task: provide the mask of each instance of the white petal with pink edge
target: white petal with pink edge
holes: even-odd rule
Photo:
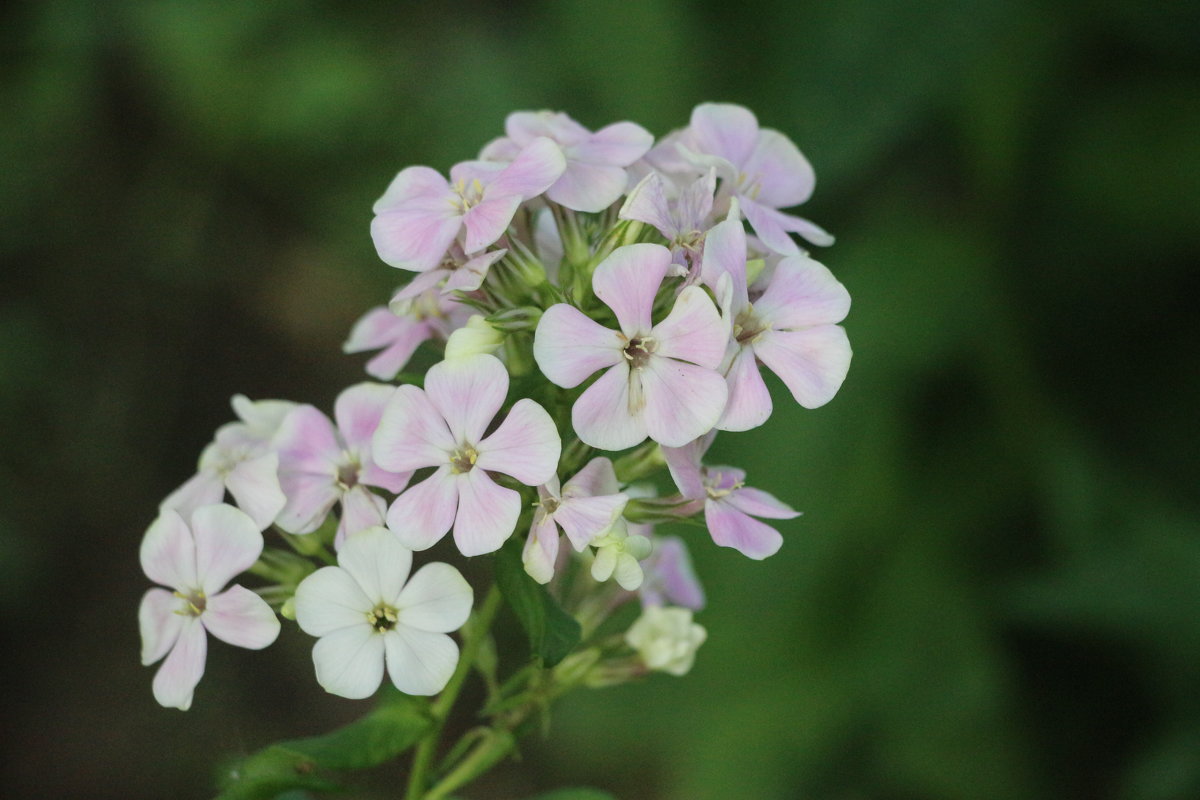
[[[387,403],[395,391],[395,387],[380,383],[364,382],[348,388],[341,392],[335,402],[335,416],[339,433],[347,446],[355,451],[369,446]]]
[[[758,140],[759,131],[756,116],[744,107],[732,104],[705,103],[695,107],[692,112],[688,131],[695,145],[701,152],[722,157],[739,167],[749,158]]]
[[[778,209],[802,204],[810,198],[815,184],[815,174],[811,165],[792,141],[778,131],[767,129],[760,131],[753,151],[742,165],[742,171],[755,186],[748,187],[755,199],[765,205]]]
[[[626,338],[647,334],[652,326],[651,312],[656,294],[671,264],[671,255],[668,249],[660,245],[648,243],[638,243],[617,248],[597,266],[593,276],[593,288],[596,296],[613,310]]]
[[[525,397],[515,403],[502,423],[493,433],[479,443],[476,468],[504,473],[530,486],[544,484],[554,476],[561,451],[561,440],[554,422],[542,406]]]
[[[205,630],[197,617],[185,617],[175,644],[154,677],[152,687],[155,699],[163,706],[188,710],[191,705],[195,687],[203,676],[207,650],[207,639]]]
[[[232,578],[250,568],[262,553],[264,542],[259,528],[246,513],[227,504],[203,506],[192,513],[191,524],[196,550],[196,570],[201,589],[210,596],[220,591]]]
[[[620,517],[628,501],[628,497],[622,493],[608,496],[586,497],[577,497],[565,499],[554,514],[554,519],[563,529],[576,551],[581,551],[595,538],[608,532]]]
[[[389,400],[372,440],[372,457],[375,464],[394,473],[408,472],[425,467],[448,463],[450,455],[457,445],[443,416],[424,391],[414,386],[406,385],[397,388]]]
[[[341,498],[341,491],[336,485],[334,475],[299,472],[294,473],[281,471],[279,478],[281,488],[288,500],[274,522],[281,528],[289,533],[304,534],[313,532],[323,523],[333,506]]]
[[[338,565],[352,576],[367,597],[374,603],[394,604],[408,578],[412,562],[412,552],[396,540],[395,536],[382,527],[377,526],[363,530],[348,538],[338,555]]]
[[[711,431],[724,410],[728,391],[725,379],[713,370],[672,359],[651,357],[641,373],[645,403],[643,415],[648,436],[664,446],[680,447]]]
[[[752,347],[744,346],[739,349],[726,375],[729,395],[726,407],[716,426],[719,430],[734,431],[745,431],[762,425],[769,417],[772,411],[772,400],[768,389],[762,377]]]
[[[248,514],[260,530],[268,528],[286,504],[286,497],[281,488],[278,477],[278,455],[272,451],[261,456],[240,462],[230,472],[226,480],[229,491],[240,508]]]
[[[705,503],[705,520],[711,536],[718,545],[734,548],[751,559],[762,560],[778,551],[782,544],[782,536],[773,528],[722,502],[710,500]]]
[[[768,327],[784,330],[838,323],[844,319],[850,309],[851,299],[847,290],[823,264],[804,256],[793,256],[780,261],[769,284],[763,294],[754,304],[754,312]]]
[[[780,519],[790,519],[800,516],[801,512],[796,511],[767,492],[749,487],[743,487],[732,492],[723,499],[725,503],[745,513],[758,517]]]
[[[186,617],[175,612],[181,609],[183,601],[171,592],[161,588],[152,588],[145,593],[139,606],[138,617],[141,642],[141,663],[147,666],[159,660],[174,646],[182,629]]]
[[[404,208],[380,213],[370,223],[370,231],[378,256],[390,266],[416,272],[424,272],[437,267],[462,227],[462,217],[451,204],[452,195],[442,201],[444,208]]]
[[[477,467],[467,472],[455,477],[459,494],[458,510],[454,525],[454,539],[462,555],[473,556],[493,552],[499,548],[514,530],[521,509],[520,496],[516,491],[498,485],[481,469]]]
[[[731,333],[729,324],[720,314],[706,292],[698,286],[689,286],[680,293],[669,315],[651,330],[650,334],[655,343],[654,355],[658,358],[681,359],[709,369],[717,369],[725,354]]]
[[[761,361],[781,378],[799,404],[806,408],[817,408],[832,399],[845,379],[850,363],[852,352],[844,329],[834,325],[824,325],[797,331],[768,331],[754,345],[755,353]]]
[[[543,373],[551,382],[564,388],[573,388],[599,369],[617,364],[623,359],[622,351],[625,342],[617,332],[604,328],[570,305],[556,304],[547,309],[539,321],[535,334],[533,349],[535,360]]]
[[[482,439],[485,430],[502,406],[509,387],[508,373],[501,361],[493,356],[484,353],[443,361],[431,367],[426,374],[425,391],[430,401],[446,421],[456,446],[462,444],[475,445]]]
[[[188,525],[178,513],[169,509],[162,512],[148,528],[141,543],[139,555],[142,568],[147,577],[161,585],[187,591],[198,588],[194,539]]]
[[[217,638],[229,644],[250,649],[262,649],[274,642],[280,631],[279,620],[266,601],[253,592],[239,585],[233,585],[225,591],[207,598],[205,609],[200,618],[207,631]]]
[[[459,493],[457,483],[448,466],[443,466],[423,481],[410,487],[393,502],[387,513],[387,526],[394,533],[401,544],[412,550],[425,550],[442,538],[450,529],[454,521],[459,500]]]
[[[572,407],[572,425],[580,439],[585,443],[603,450],[621,450],[641,443],[646,437],[646,426],[642,415],[644,403],[639,376],[631,372],[627,362],[623,360],[602,374],[577,400]],[[635,391],[631,392],[631,381],[638,381]]]

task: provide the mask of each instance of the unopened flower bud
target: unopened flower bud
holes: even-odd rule
[[[531,331],[535,329],[542,314],[541,309],[531,306],[524,306],[519,308],[508,309],[491,315],[486,318],[487,323],[494,329],[508,333],[512,332]]]
[[[452,332],[447,341],[445,349],[445,358],[448,360],[481,354],[492,354],[504,343],[504,333],[496,329],[482,315],[471,315],[465,326]]]
[[[637,651],[649,669],[668,673],[677,676],[685,675],[692,666],[698,647],[705,641],[707,634],[705,629],[692,621],[692,611],[684,608],[648,606],[625,634],[626,643]]]

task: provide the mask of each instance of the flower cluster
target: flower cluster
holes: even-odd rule
[[[365,366],[372,379],[342,391],[330,417],[312,405],[233,398],[238,421],[221,428],[200,459],[199,472],[165,500],[141,547],[144,572],[161,586],[146,593],[140,613],[145,664],[167,657],[153,684],[161,704],[187,709],[204,667],[206,632],[238,647],[265,648],[280,632],[276,611],[313,637],[316,681],[329,692],[354,699],[373,695],[386,674],[402,693],[429,696],[444,691],[468,654],[448,635],[468,624],[476,593],[457,567],[441,562],[413,563],[448,535],[463,558],[490,555],[495,579],[519,617],[524,606],[511,587],[543,597],[577,626],[574,654],[553,675],[594,686],[655,670],[684,674],[707,633],[691,619],[705,602],[683,539],[657,533],[658,525],[688,519],[706,527],[714,543],[760,560],[779,550],[783,536],[765,520],[792,518],[799,512],[747,482],[744,471],[705,461],[717,431],[744,431],[765,424],[774,407],[762,370],[773,372],[800,406],[816,409],[836,395],[852,356],[842,322],[851,302],[846,289],[791,236],[822,247],[834,239],[815,224],[784,210],[807,201],[815,185],[812,167],[792,142],[738,105],[704,104],[694,109],[688,126],[659,139],[629,121],[591,131],[562,113],[522,112],[509,115],[503,135],[444,175],[421,165],[400,171],[374,206],[371,235],[380,258],[408,279],[387,304],[367,311],[348,334],[346,353],[378,351]],[[440,359],[421,376],[402,372],[419,348]],[[257,593],[228,582],[246,570],[268,581]],[[615,613],[629,603],[641,603],[640,618]],[[520,693],[492,704],[519,708]],[[510,550],[517,575],[502,575]],[[277,540],[264,550],[264,530]]]

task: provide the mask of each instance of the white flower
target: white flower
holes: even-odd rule
[[[630,535],[624,520],[618,520],[616,524],[605,534],[593,540],[591,544],[596,550],[595,559],[592,564],[591,575],[596,581],[603,582],[613,577],[621,587],[628,591],[635,591],[643,584],[644,572],[639,562],[649,556],[653,549],[650,541],[644,536],[637,534]]]
[[[230,644],[251,649],[262,649],[276,640],[281,624],[265,600],[238,584],[223,590],[228,581],[254,564],[263,549],[263,538],[252,518],[230,505],[205,505],[192,512],[190,527],[177,512],[167,509],[148,529],[141,545],[140,558],[145,575],[174,591],[154,587],[145,594],[138,611],[142,643],[142,664],[150,665],[167,655],[153,682],[154,697],[162,706],[189,709],[195,688],[203,674],[207,647],[205,631]]]
[[[442,690],[456,667],[460,650],[447,633],[460,628],[468,618],[474,596],[470,586],[455,568],[442,562],[427,564],[409,578],[413,556],[389,530],[374,525],[348,537],[338,554],[338,566],[322,567],[299,584],[295,597],[296,620],[305,632],[319,638],[312,652],[318,682],[330,693],[355,700],[371,696],[381,684],[385,663],[390,679],[399,690],[410,695],[432,695]]]
[[[666,672],[678,676],[686,674],[692,666],[697,648],[705,641],[707,634],[705,628],[692,622],[692,610],[683,608],[673,607],[648,606],[625,634],[625,641],[637,651],[649,669]]]

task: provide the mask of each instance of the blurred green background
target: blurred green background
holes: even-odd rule
[[[342,337],[364,309],[383,301],[401,276],[377,260],[367,231],[371,204],[402,166],[427,163],[443,171],[498,134],[510,109],[559,108],[592,127],[630,118],[660,135],[684,124],[698,101],[741,102],[796,141],[818,170],[817,195],[801,211],[840,237],[819,255],[854,295],[847,326],[856,354],[846,386],[829,406],[809,413],[785,403],[762,430],[719,438],[716,453],[806,514],[784,525],[785,548],[762,564],[691,537],[711,605],[699,618],[711,633],[690,676],[569,697],[547,734],[467,796],[516,799],[556,785],[593,783],[627,800],[733,798],[867,800],[1092,798],[1174,800],[1200,797],[1200,535],[1198,486],[1200,133],[1200,4],[1105,1],[582,2],[41,2],[9,3],[0,14],[0,259],[0,611],[7,644],[2,793],[9,797],[179,798],[211,795],[217,761],[284,737],[327,731],[364,708],[321,693],[310,671],[308,639],[291,627],[263,654],[215,646],[190,713],[159,709],[139,661],[135,609],[147,584],[136,549],[160,499],[189,475],[236,392],[330,405],[340,388],[363,379],[363,358],[340,355]],[[403,765],[375,775],[377,797],[398,795]]]

